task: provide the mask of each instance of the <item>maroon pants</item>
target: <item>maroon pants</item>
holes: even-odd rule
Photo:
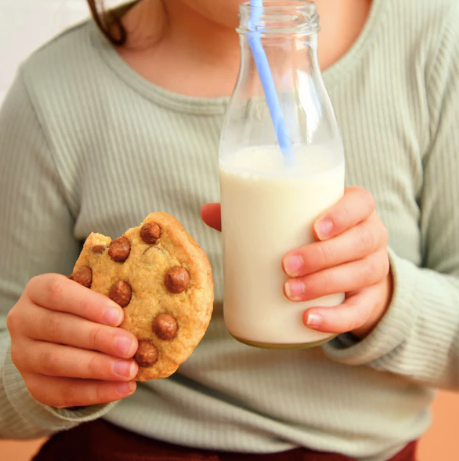
[[[197,461],[353,461],[352,459],[342,455],[329,453],[321,453],[305,449],[296,449],[274,454],[256,455],[211,451],[181,447],[153,440],[127,431],[102,420],[83,424],[71,430],[59,433],[46,442],[40,451],[35,457],[33,461],[178,461],[184,460]],[[389,461],[415,461],[416,442],[413,442]]]

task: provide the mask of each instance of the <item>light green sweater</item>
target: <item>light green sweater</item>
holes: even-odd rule
[[[292,351],[266,351],[242,345],[229,336],[222,319],[222,272],[220,235],[203,225],[198,212],[202,204],[219,200],[218,143],[228,99],[191,98],[167,92],[144,80],[125,64],[92,23],[86,23],[63,34],[30,57],[22,67],[0,114],[0,436],[4,438],[34,438],[100,417],[144,435],[179,444],[248,452],[275,452],[299,446],[339,452],[362,461],[382,461],[425,432],[430,423],[429,408],[436,388],[459,389],[459,7],[457,0],[374,0],[371,15],[363,32],[349,53],[323,74],[345,139],[348,185],[359,185],[374,193],[379,214],[389,231],[391,260],[396,292],[387,315],[371,335],[358,344],[345,334],[319,349]],[[10,357],[5,317],[33,275],[49,272],[70,273],[83,241],[92,230],[116,237],[154,210],[173,213],[206,251],[214,268],[216,294],[215,312],[208,333],[187,362],[169,379],[141,384],[134,395],[123,402],[75,411],[57,410],[39,404],[30,395]]]

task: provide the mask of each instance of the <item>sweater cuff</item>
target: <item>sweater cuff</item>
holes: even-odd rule
[[[3,380],[6,394],[8,399],[15,410],[21,417],[35,425],[50,432],[56,432],[74,427],[81,423],[98,419],[109,412],[117,403],[103,404],[85,407],[77,410],[59,409],[44,405],[40,403],[32,397],[27,388],[21,375],[11,360],[10,348],[6,354],[3,372]]]
[[[357,366],[373,362],[393,351],[410,336],[417,320],[417,313],[414,299],[416,291],[417,279],[416,275],[419,270],[414,264],[395,255],[393,251],[388,249],[394,284],[394,289],[392,301],[385,315],[373,331],[364,339],[358,340],[348,334],[339,336],[322,347],[325,353],[330,359],[344,364]]]

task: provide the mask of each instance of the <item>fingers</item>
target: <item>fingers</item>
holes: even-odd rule
[[[58,378],[27,373],[23,375],[25,383],[31,395],[39,402],[45,405],[57,408],[66,408],[95,405],[108,403],[120,400],[133,394],[136,389],[136,382],[113,382],[84,380],[65,378]]]
[[[26,289],[26,293],[32,302],[48,309],[73,314],[91,321],[112,326],[117,326],[121,324],[124,317],[124,313],[121,307],[106,297],[89,289],[85,288],[61,275],[55,274],[45,274],[33,278],[29,283]]]
[[[344,303],[335,307],[315,307],[307,310],[303,316],[303,321],[306,326],[312,329],[323,332],[340,334],[357,330],[368,322],[375,308],[375,302],[379,299],[381,289],[380,284],[365,288],[348,297]]]
[[[373,285],[386,278],[389,272],[390,265],[386,250],[383,249],[363,259],[320,271],[307,276],[294,279],[288,279],[284,285],[284,294],[291,300],[296,302],[312,300],[328,295],[345,292],[349,292]]]
[[[321,270],[364,258],[380,249],[387,247],[388,237],[387,231],[377,214],[374,212],[370,218],[334,238],[323,241],[316,242],[293,251],[287,254],[283,260],[283,267],[284,271],[288,276],[293,277],[308,275]]]
[[[319,240],[326,240],[342,233],[358,224],[368,218],[375,210],[375,201],[371,193],[360,187],[351,187],[346,189],[344,197],[320,216],[316,221],[313,228],[316,236]]]
[[[203,206],[201,210],[201,216],[206,225],[218,231],[221,231],[221,207],[219,203],[211,203]]]
[[[101,353],[77,349],[66,346],[38,341],[29,341],[28,347],[30,348],[28,354],[19,354],[17,346],[13,347],[11,352],[13,362],[21,372],[41,374],[49,376],[111,381],[126,381],[134,379],[138,371],[138,366],[134,360],[125,360],[117,359]]]
[[[82,318],[67,314],[53,311],[37,306],[33,306],[29,314],[33,319],[29,324],[25,331],[26,337],[36,340],[72,346],[82,349],[97,351],[107,354],[114,357],[129,358],[133,357],[138,347],[138,342],[135,336],[124,330],[99,324]]]

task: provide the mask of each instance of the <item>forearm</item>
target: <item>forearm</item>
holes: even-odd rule
[[[394,276],[394,295],[390,306],[385,316],[371,334],[361,341],[345,336],[324,347],[325,351],[331,359],[350,365],[367,365],[379,370],[402,375],[409,379],[432,387],[459,390],[459,280],[451,275],[444,275],[431,270],[419,268],[391,252],[391,263]]]

